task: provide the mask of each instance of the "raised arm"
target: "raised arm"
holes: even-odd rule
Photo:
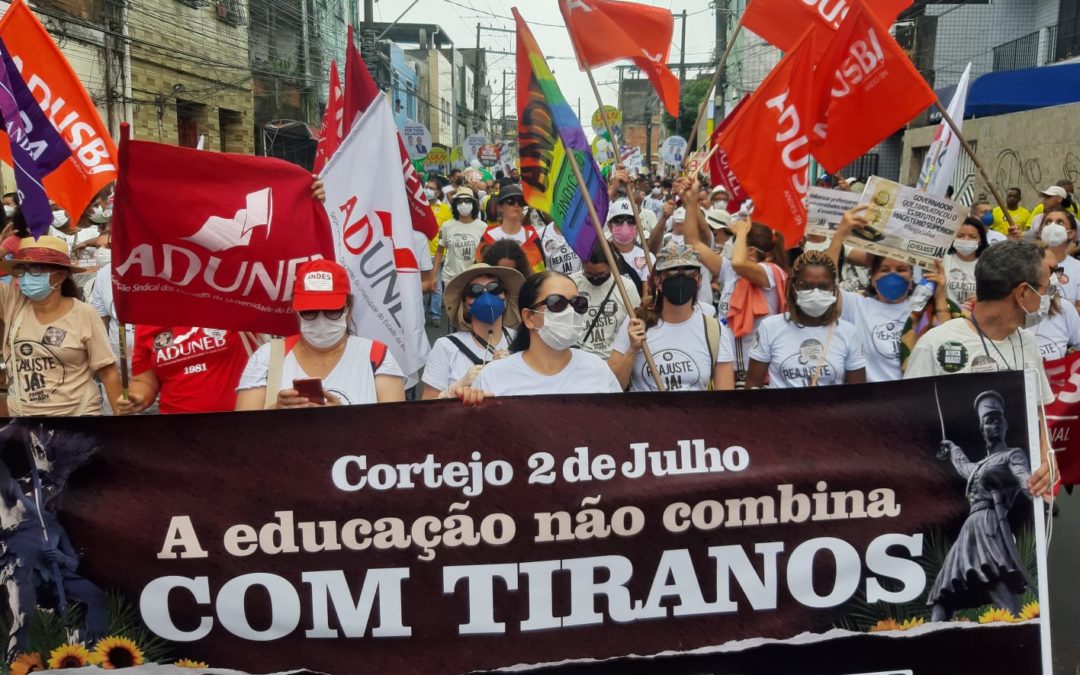
[[[693,206],[686,209],[686,220],[684,224],[684,239],[687,245],[693,248],[701,261],[709,270],[714,278],[719,276],[723,259],[722,255],[715,252],[709,245],[705,243],[701,228],[706,227],[702,213],[694,200],[699,187],[697,180],[692,182],[687,179],[680,179],[677,184],[683,197],[683,202]]]
[[[845,212],[837,228],[833,234],[828,253],[838,270],[840,265],[840,255],[843,250],[844,242],[854,229],[861,229],[869,224],[869,219],[864,214],[870,205],[860,204]]]
[[[734,270],[739,276],[748,280],[756,286],[761,287],[767,287],[770,283],[767,273],[761,265],[749,258],[747,237],[751,229],[751,222],[747,220],[741,220],[732,222],[730,227],[735,236],[731,263]]]

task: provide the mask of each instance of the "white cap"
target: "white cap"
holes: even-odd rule
[[[1068,196],[1068,194],[1062,186],[1052,185],[1039,193],[1043,196],[1055,196],[1065,200]]]
[[[629,201],[625,199],[620,199],[610,204],[607,216],[607,222],[609,223],[615,218],[621,216],[628,216],[633,217],[633,209]]]
[[[718,185],[711,190],[710,194],[710,198],[715,196],[720,193],[729,194],[726,188],[722,185]]]
[[[681,222],[685,221],[686,217],[686,211],[684,207],[680,207],[675,209],[672,215],[672,220],[675,222]]]
[[[708,225],[715,230],[724,229],[729,227],[733,219],[730,213],[724,209],[716,208],[711,208],[706,213],[706,220]]]

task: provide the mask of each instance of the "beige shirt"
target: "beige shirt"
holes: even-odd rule
[[[13,284],[0,284],[0,312],[5,328],[3,355],[9,382],[8,404],[11,415],[63,416],[76,415],[102,415],[100,392],[94,378],[96,371],[116,363],[103,322],[89,304],[76,300],[69,312],[43,326],[38,320],[29,302]]]

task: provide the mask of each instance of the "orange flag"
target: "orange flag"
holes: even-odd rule
[[[804,199],[809,186],[810,132],[816,116],[814,72],[815,31],[805,31],[804,36],[770,73],[718,137],[719,148],[725,153],[729,167],[754,203],[753,218],[784,234],[785,241],[792,245],[802,238],[806,223]]]
[[[90,201],[117,176],[117,149],[89,95],[66,59],[24,0],[15,0],[0,21],[0,37],[17,63],[21,65],[21,74],[39,104],[71,149],[72,157],[43,179],[48,196],[63,207],[73,220],[80,218]],[[0,159],[11,164],[12,159],[7,135],[0,135]]]
[[[679,80],[667,67],[673,32],[673,17],[669,10],[633,3],[608,0],[559,0],[559,6],[562,13],[582,70],[598,67],[619,60],[628,59],[646,74],[664,103],[666,110],[673,116],[678,116],[680,89]]]
[[[891,135],[936,101],[936,95],[889,33],[887,28],[863,0],[847,0],[852,4],[848,16],[823,53],[816,67],[820,97],[818,122],[823,123],[822,135],[812,139],[813,155],[829,172],[837,172],[885,138]]]
[[[785,52],[790,51],[809,27],[819,27],[830,33],[839,29],[852,7],[852,0],[753,0],[746,9],[742,21],[743,26]],[[892,25],[901,11],[912,5],[912,0],[874,0],[869,4],[872,11],[885,25]],[[817,39],[817,55],[821,55],[828,45],[828,39],[823,35]]]

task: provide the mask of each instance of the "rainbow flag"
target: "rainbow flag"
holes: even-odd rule
[[[561,92],[531,32],[517,9],[512,8],[517,28],[517,103],[521,184],[526,201],[530,206],[550,214],[573,249],[583,260],[587,258],[597,238],[582,192],[567,159],[575,157],[601,222],[605,222],[608,206],[607,189],[580,124]]]

